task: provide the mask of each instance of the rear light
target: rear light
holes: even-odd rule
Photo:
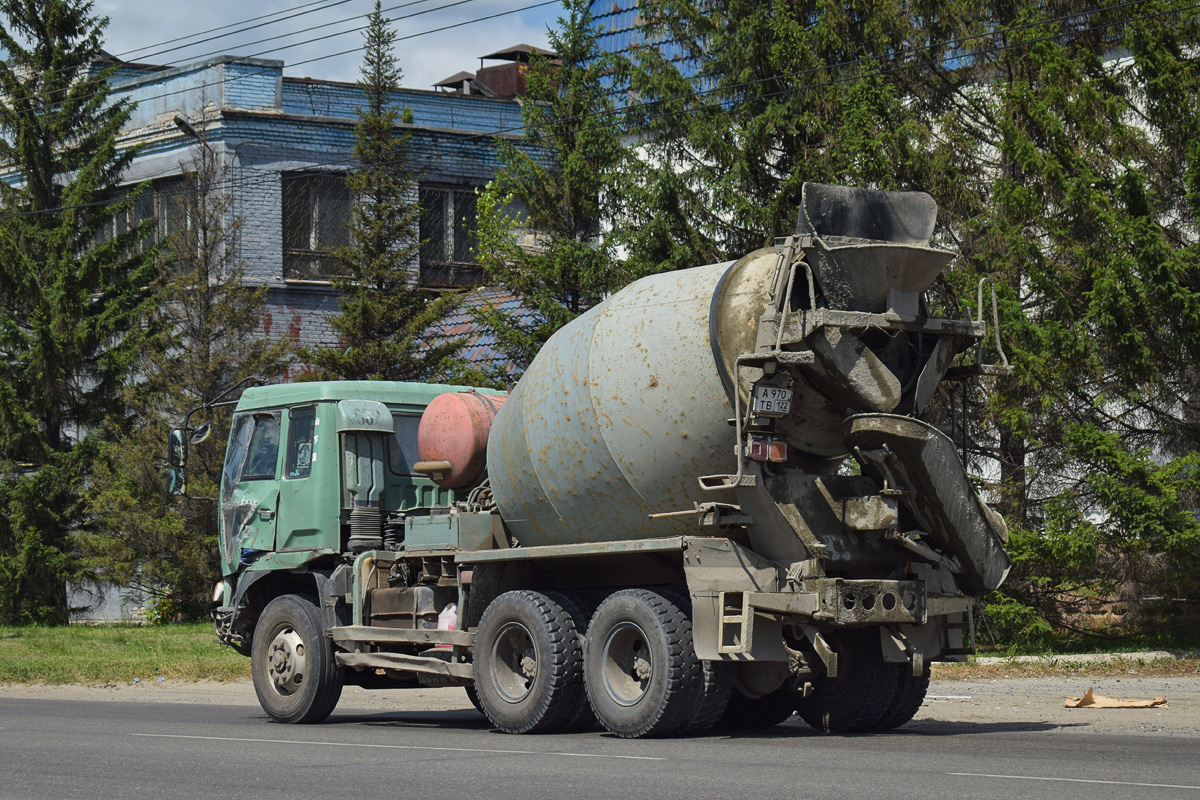
[[[787,459],[787,444],[783,438],[756,434],[750,434],[746,450],[747,455],[751,460],[762,462],[785,463]]]

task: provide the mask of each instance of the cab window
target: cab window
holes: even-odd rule
[[[238,482],[254,428],[254,421],[252,415],[244,414],[235,417],[232,424],[232,429],[228,445],[225,465],[222,472],[221,487],[221,499],[222,503],[230,501],[234,487]]]
[[[241,477],[242,481],[249,480],[274,479],[278,457],[280,424],[278,415],[266,414],[255,414],[254,419],[254,429],[250,439],[246,461]]]
[[[286,453],[285,478],[290,479],[298,479],[310,477],[314,448],[315,406],[292,409],[289,413],[289,423]]]

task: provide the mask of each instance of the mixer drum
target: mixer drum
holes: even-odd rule
[[[691,509],[694,502],[713,500],[697,486],[697,476],[727,471],[734,459],[734,432],[727,422],[733,412],[717,371],[710,336],[710,314],[714,289],[733,261],[647,277],[628,286],[557,332],[546,344],[496,417],[488,447],[489,474],[495,499],[511,532],[525,545],[568,544],[695,534],[694,517],[649,519],[651,513]],[[763,285],[769,280],[775,259],[764,259]],[[758,319],[749,317],[745,324],[752,329]]]

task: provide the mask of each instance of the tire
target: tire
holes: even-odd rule
[[[734,681],[733,664],[721,661],[702,661],[701,662],[703,687],[691,712],[688,719],[676,733],[686,735],[702,734],[714,728],[723,715],[732,696]]]
[[[873,730],[891,706],[896,686],[897,672],[895,665],[883,662],[878,633],[873,629],[846,629],[826,635],[829,645],[839,655],[837,678],[822,676],[812,681],[813,690],[809,696],[798,701],[797,712],[805,722],[818,731],[829,733],[849,733]]]
[[[595,727],[597,723],[596,717],[590,706],[586,692],[582,684],[583,679],[582,674],[583,670],[582,653],[584,652],[586,631],[596,606],[581,595],[569,592],[550,591],[545,595],[564,609],[571,618],[581,651],[581,659],[578,670],[579,689],[575,701],[559,729],[560,732],[569,733],[586,731]]]
[[[873,730],[892,730],[905,724],[912,719],[923,703],[929,686],[930,676],[930,669],[927,663],[921,676],[913,676],[910,663],[898,664],[898,672],[896,686],[892,700],[879,722],[874,726]]]
[[[789,685],[785,685],[768,694],[757,697],[751,697],[739,691],[736,686],[724,713],[716,726],[728,730],[751,730],[768,728],[783,723],[795,713],[797,700]]]
[[[477,693],[473,685],[463,686],[471,704],[480,714],[484,713]]]
[[[342,672],[334,660],[332,642],[325,637],[319,609],[312,602],[298,595],[283,595],[270,602],[257,621],[251,647],[251,662],[254,687],[263,710],[276,722],[300,724],[320,722],[330,715],[339,700],[343,687]]]
[[[735,665],[729,662],[701,660],[702,687],[696,702],[687,719],[676,733],[684,735],[701,734],[713,728],[723,716],[734,690],[735,678]],[[671,601],[691,619],[692,609],[690,597],[685,593],[674,590],[666,590],[661,594]]]
[[[668,598],[649,590],[631,589],[616,592],[601,602],[587,630],[585,653],[585,683],[590,704],[597,718],[606,729],[623,739],[671,735],[689,722],[704,691],[703,668],[693,648],[691,622],[687,614]]]
[[[558,603],[541,593],[523,590],[500,594],[486,609],[477,628],[474,649],[473,677],[482,712],[495,727],[506,733],[544,733],[556,731],[566,724],[582,693],[582,649],[572,616]]]

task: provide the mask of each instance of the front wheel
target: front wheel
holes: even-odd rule
[[[312,603],[297,595],[283,595],[272,601],[263,612],[256,625],[251,648],[253,684],[261,706],[273,720],[285,723],[318,723],[330,715],[340,698],[343,685],[341,672],[334,660],[331,641],[324,636],[319,609]]]

